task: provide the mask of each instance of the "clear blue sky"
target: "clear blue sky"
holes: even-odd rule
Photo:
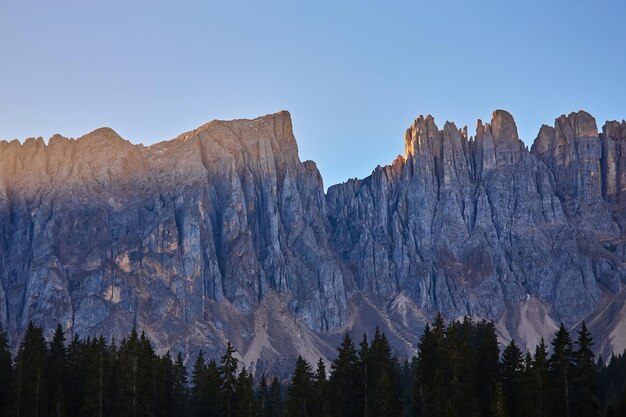
[[[366,177],[377,164],[386,164],[403,151],[403,132],[418,114],[433,114],[440,126],[449,119],[474,131],[476,118],[488,119],[493,109],[505,108],[515,115],[522,138],[530,145],[542,123],[551,123],[558,115],[583,108],[595,115],[601,125],[607,119],[626,119],[626,4],[625,0],[459,1],[251,1],[66,1],[0,0],[0,138],[50,137],[54,132],[76,137],[101,126],[110,126],[132,142],[148,144],[173,137],[215,118],[253,117],[285,109],[291,111],[302,158],[316,160],[327,186],[351,177]]]

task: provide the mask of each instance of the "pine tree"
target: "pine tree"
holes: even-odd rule
[[[173,391],[174,379],[174,366],[170,352],[168,350],[163,357],[157,358],[156,363],[156,367],[154,375],[155,383],[154,387],[155,389],[155,416],[160,417],[170,417],[174,415],[174,395]]]
[[[451,321],[446,330],[446,336],[443,348],[443,356],[446,360],[439,367],[441,371],[440,375],[441,379],[437,385],[443,394],[442,401],[440,404],[442,417],[449,417],[458,415],[463,410],[469,414],[473,414],[472,405],[469,400],[469,384],[465,377],[468,368],[467,362],[470,358],[470,351],[468,348],[464,327],[459,321]]]
[[[258,385],[256,394],[257,412],[257,417],[266,417],[268,412],[269,394],[269,390],[266,378],[264,374],[260,379]]]
[[[595,417],[600,415],[600,404],[597,391],[597,371],[594,360],[595,358],[592,349],[594,342],[585,324],[583,321],[581,329],[578,333],[577,349],[574,355],[574,368],[572,374],[572,416],[577,417]]]
[[[234,417],[256,417],[256,404],[253,385],[253,381],[251,373],[248,373],[244,365],[237,378],[235,394],[234,408]]]
[[[446,329],[442,315],[438,313],[432,325],[427,325],[418,344],[418,354],[416,370],[415,395],[415,402],[418,409],[419,415],[427,417],[435,416],[442,417],[450,414],[449,406],[450,402],[449,394],[450,376],[450,359],[448,355],[448,350],[445,345],[446,335]]]
[[[299,355],[296,362],[296,366],[291,381],[287,388],[286,409],[286,417],[306,417],[310,416],[310,409],[312,402],[312,374],[310,365]]]
[[[607,411],[607,416],[610,409],[614,415],[619,410],[620,404],[626,395],[626,351],[621,354],[612,354],[606,366],[600,369],[600,383],[598,384],[600,388],[600,396],[603,409]]]
[[[366,386],[367,395],[369,399],[366,416],[379,416],[383,414],[390,417],[399,416],[401,409],[400,405],[399,378],[397,363],[392,356],[390,346],[387,337],[383,334],[377,328],[369,350],[367,359],[369,372],[366,376],[367,385]]]
[[[370,401],[368,397],[370,389],[368,385],[370,378],[371,370],[367,368],[370,366],[370,349],[368,339],[365,333],[359,345],[354,384],[356,400],[354,405],[359,415],[368,416],[370,407],[368,403]]]
[[[432,406],[430,399],[430,389],[429,382],[431,381],[433,372],[429,356],[432,356],[433,348],[433,339],[430,324],[427,323],[418,344],[418,354],[414,359],[413,398],[413,402],[416,416],[421,417],[426,417],[430,415]]]
[[[83,353],[83,343],[79,338],[77,334],[74,334],[71,341],[67,347],[67,373],[66,377],[67,387],[67,398],[72,399],[67,404],[67,412],[69,417],[77,417],[83,415],[81,412],[81,406],[83,401],[85,385],[84,380]]]
[[[498,340],[494,324],[483,320],[476,325],[476,352],[474,365],[475,371],[472,376],[474,385],[474,391],[478,401],[478,409],[480,415],[489,415],[495,393],[495,384],[497,383],[500,371],[499,366],[500,353]]]
[[[150,343],[143,332],[139,337],[134,329],[129,338],[122,341],[118,353],[120,373],[119,412],[121,416],[139,417],[153,415],[155,406],[154,395],[155,390],[154,371],[156,363],[156,356]]]
[[[13,384],[13,368],[11,354],[9,348],[7,336],[0,323],[0,415],[9,415],[10,393],[10,388]]]
[[[531,415],[536,415],[535,398],[535,389],[534,385],[535,383],[533,355],[527,350],[523,364],[523,371],[519,379],[519,391],[518,396],[520,404],[518,415],[526,416]]]
[[[207,417],[217,417],[222,415],[223,399],[222,394],[223,384],[220,374],[220,370],[214,360],[210,360],[208,364],[205,363],[204,357],[201,350],[193,368],[191,381],[192,385],[191,394],[191,415]],[[236,379],[233,388],[233,402],[236,388]]]
[[[571,383],[573,363],[572,341],[569,333],[562,323],[552,342],[552,355],[549,360],[551,413],[552,417],[571,417]]]
[[[279,417],[283,416],[283,404],[281,394],[281,386],[279,381],[277,377],[274,377],[270,385],[269,394],[267,402],[266,413],[266,417]]]
[[[50,416],[59,417],[66,415],[65,404],[66,389],[67,383],[66,379],[67,367],[67,354],[65,344],[65,338],[62,326],[58,324],[51,342],[47,362],[47,374],[49,407],[48,408]]]
[[[402,417],[411,417],[416,415],[417,411],[415,407],[413,395],[414,391],[414,375],[413,362],[411,363],[405,359],[401,369],[401,395],[402,411],[401,413]]]
[[[350,335],[346,334],[338,348],[338,356],[332,363],[331,367],[332,371],[329,382],[330,392],[331,398],[330,399],[331,415],[335,417],[360,417],[358,382],[358,360],[356,351]]]
[[[14,385],[15,383],[15,413],[20,416],[31,416],[38,417],[45,416],[47,411],[47,385],[46,381],[47,355],[47,349],[42,329],[34,326],[31,321],[28,326],[26,331],[17,356],[16,363]]]
[[[172,417],[183,417],[188,415],[188,407],[187,372],[181,353],[179,352],[176,357],[176,361],[173,368],[172,395],[172,399],[173,403],[172,408]]]
[[[507,413],[510,417],[516,417],[520,415],[521,407],[521,400],[520,396],[521,386],[521,380],[524,370],[524,364],[522,352],[513,340],[504,348],[501,367],[502,381],[502,386],[505,398]]]
[[[431,391],[432,405],[434,413],[430,415],[445,417],[450,416],[452,412],[450,408],[452,400],[450,394],[454,389],[451,383],[453,365],[450,356],[450,350],[447,345],[446,341],[448,336],[443,317],[439,312],[433,321],[432,332],[435,350],[434,353],[435,362],[432,366],[434,367],[434,373],[432,377]]]
[[[236,351],[230,342],[228,342],[226,352],[221,359],[219,370],[221,379],[221,401],[222,411],[225,417],[233,417],[235,394],[237,378],[237,373],[238,361],[234,355]]]
[[[215,360],[211,359],[207,366],[207,406],[204,416],[207,417],[222,417],[222,381],[219,368]]]
[[[204,416],[210,405],[209,402],[208,373],[202,349],[200,350],[193,366],[191,382],[191,415],[198,417]]]
[[[533,357],[532,368],[532,383],[530,391],[530,397],[532,398],[532,402],[530,402],[533,412],[532,414],[538,417],[543,417],[548,415],[549,409],[549,399],[548,395],[549,379],[548,358],[547,347],[543,338],[541,338],[540,342],[536,347]]]
[[[142,410],[141,415],[146,415],[151,416],[156,414],[155,410],[158,404],[156,400],[157,385],[156,383],[157,379],[156,372],[158,370],[159,360],[150,341],[142,330],[140,338],[140,365],[143,389],[145,393],[144,402],[144,410]]]
[[[328,382],[325,362],[320,358],[317,363],[317,367],[313,379],[313,403],[310,408],[312,410],[310,415],[315,416],[328,416],[329,411],[328,398]]]

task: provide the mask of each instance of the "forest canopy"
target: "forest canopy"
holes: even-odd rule
[[[201,350],[192,364],[185,364],[181,355],[158,355],[145,335],[134,331],[118,344],[100,337],[81,339],[75,335],[68,341],[60,324],[50,341],[46,341],[41,328],[30,323],[15,357],[11,355],[5,334],[0,328],[0,416],[68,417],[89,416],[296,417],[368,417],[381,416],[416,417],[477,416],[500,417],[535,416],[562,417],[626,416],[626,359],[624,354],[614,355],[607,361],[594,357],[592,337],[584,323],[573,337],[562,324],[550,342],[541,341],[532,351],[525,351],[512,340],[501,350],[493,322],[465,319],[448,323],[439,315],[426,328],[419,341],[415,359],[400,362],[394,357],[386,336],[377,330],[371,339],[366,335],[357,343],[345,335],[329,368],[322,359],[313,364],[298,356],[290,379],[282,381],[273,376],[255,375],[239,363],[231,343],[220,358],[206,358]]]

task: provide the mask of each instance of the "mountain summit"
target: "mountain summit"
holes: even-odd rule
[[[405,155],[388,166],[376,168],[369,177],[331,186],[326,194],[315,163],[300,161],[288,111],[249,120],[214,121],[172,140],[146,147],[123,140],[110,128],[99,129],[76,140],[55,135],[46,145],[42,139],[0,143],[0,320],[15,347],[31,319],[51,332],[58,321],[71,332],[123,337],[133,328],[144,330],[158,348],[184,352],[189,359],[201,348],[216,355],[230,339],[246,365],[260,371],[281,372],[285,359],[300,354],[311,362],[330,357],[342,332],[372,332],[377,325],[385,332],[399,355],[411,355],[425,322],[440,310],[449,320],[466,315],[495,321],[502,340],[515,339],[525,346],[534,346],[541,337],[550,337],[560,321],[573,328],[585,319],[596,337],[597,346],[604,354],[626,349],[626,248],[622,234],[626,218],[626,122],[607,122],[599,134],[594,118],[582,111],[557,118],[554,127],[543,126],[530,151],[520,142],[512,115],[498,109],[488,124],[478,121],[474,136],[448,122],[441,131],[431,116],[417,118],[405,134]]]

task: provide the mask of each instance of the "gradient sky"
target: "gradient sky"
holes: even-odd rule
[[[0,0],[0,138],[50,137],[54,132],[75,138],[100,126],[109,126],[134,143],[148,144],[174,137],[213,119],[250,118],[284,109],[291,111],[301,158],[316,160],[327,186],[351,177],[366,177],[377,164],[385,165],[404,150],[403,133],[418,114],[432,114],[441,128],[447,119],[474,132],[477,117],[487,121],[495,108],[506,108],[515,116],[522,139],[530,145],[542,123],[552,123],[558,115],[585,108],[602,124],[606,119],[626,119],[626,4],[625,0],[457,1],[241,1],[65,1]]]

